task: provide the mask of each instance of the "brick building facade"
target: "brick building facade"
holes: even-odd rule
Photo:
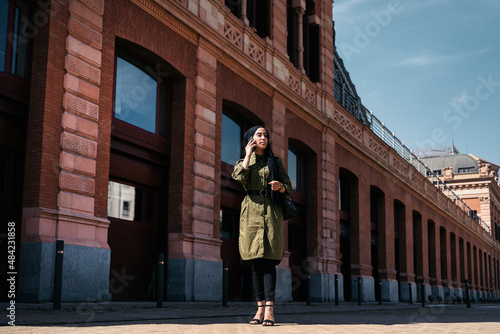
[[[6,40],[4,65],[0,74],[0,155],[3,171],[1,192],[2,224],[17,223],[18,300],[47,302],[53,298],[55,240],[65,240],[62,300],[146,300],[154,298],[157,253],[165,254],[165,300],[221,300],[223,261],[229,262],[229,299],[250,300],[252,296],[248,268],[240,264],[238,253],[238,217],[243,191],[229,176],[240,153],[241,133],[259,123],[270,129],[274,153],[284,160],[296,189],[292,195],[300,216],[285,222],[286,251],[278,270],[277,300],[304,300],[309,275],[312,300],[327,301],[335,299],[335,280],[338,276],[340,300],[350,300],[362,293],[362,300],[405,301],[420,298],[417,289],[424,289],[425,295],[462,296],[468,278],[475,297],[496,298],[500,291],[500,243],[372,131],[371,127],[334,98],[334,51],[331,1],[313,0],[264,1],[178,0],[61,0],[31,1],[10,0],[1,13],[6,19],[8,36],[20,35]]]

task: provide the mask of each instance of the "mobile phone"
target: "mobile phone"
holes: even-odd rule
[[[255,139],[251,138],[250,139],[248,142],[249,143],[253,141]],[[252,146],[252,151],[255,151],[256,147],[255,145],[253,148]]]

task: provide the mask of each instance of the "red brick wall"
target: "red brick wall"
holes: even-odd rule
[[[114,10],[112,1],[104,1],[104,15],[102,35],[102,43],[104,47],[101,50],[102,54],[101,69],[101,81],[100,85],[101,91],[99,105],[99,120],[98,149],[96,164],[95,189],[95,216],[105,218],[107,218],[107,204],[109,171],[111,128],[112,124],[114,89],[115,57]]]
[[[270,129],[271,129],[272,103],[272,98],[261,91],[253,84],[222,64],[219,64],[217,74],[217,100],[218,104],[217,109],[222,114],[222,101],[227,100],[237,104],[249,110],[265,123],[264,125]]]
[[[32,74],[29,117],[27,135],[25,180],[23,202],[23,207],[42,207],[56,209],[57,203],[59,164],[62,105],[66,39],[67,34],[68,10],[66,4],[58,2],[58,5],[52,6],[50,22],[38,27],[33,41]],[[46,13],[45,7],[35,9],[42,13]]]

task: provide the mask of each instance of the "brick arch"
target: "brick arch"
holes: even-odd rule
[[[197,47],[194,43],[194,34],[191,32],[185,32],[190,39],[183,38],[180,34],[173,29],[169,21],[170,17],[167,17],[163,20],[152,20],[150,15],[144,11],[138,11],[136,5],[129,1],[118,0],[114,2],[114,6],[113,10],[115,19],[114,23],[115,33],[117,37],[130,41],[156,54],[176,68],[187,77],[194,75],[197,62]],[[166,43],[172,47],[164,47]],[[144,32],[151,32],[146,34]]]
[[[323,258],[321,230],[319,190],[318,181],[318,156],[312,148],[302,141],[289,137],[287,146],[285,164],[289,172],[292,168],[296,170],[296,175],[297,187],[292,194],[291,198],[294,202],[299,213],[298,216],[285,222],[285,232],[288,242],[287,250],[291,253],[289,261],[292,274],[293,280],[299,279],[307,270],[314,277],[319,277],[322,273],[322,269],[327,259]],[[294,300],[305,300],[306,296],[305,282],[304,280],[302,284],[292,291]],[[295,162],[290,160],[291,151],[296,157],[296,164],[293,168],[291,164]],[[313,298],[322,299],[319,295]]]

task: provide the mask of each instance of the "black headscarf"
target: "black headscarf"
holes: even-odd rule
[[[265,128],[268,138],[268,144],[264,152],[264,157],[267,158],[267,165],[269,170],[270,176],[270,180],[278,180],[279,175],[275,158],[271,147],[269,131],[263,126],[255,126],[246,131],[243,137],[244,141],[244,146],[246,146],[248,142],[252,139],[256,131],[260,128]],[[272,203],[279,203],[278,196],[277,192],[270,190]]]

